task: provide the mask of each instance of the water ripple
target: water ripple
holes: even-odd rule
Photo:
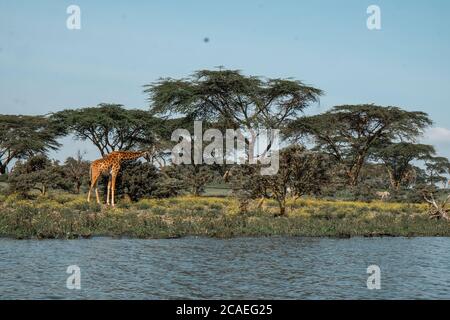
[[[33,241],[23,241],[0,239],[0,299],[7,299],[450,299],[450,238],[444,238],[361,238],[343,239],[274,237],[270,238],[242,238],[222,240],[217,239],[195,238],[152,240],[94,238],[90,240],[61,241],[57,240]],[[366,268],[373,263],[381,267],[382,289],[371,291],[366,288]],[[69,265],[78,265],[81,269],[81,290],[67,290],[66,285],[66,270]]]

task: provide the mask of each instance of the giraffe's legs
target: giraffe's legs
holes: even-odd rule
[[[95,190],[96,196],[96,200],[98,204],[100,204],[100,200],[98,190],[98,184],[96,184]]]
[[[115,191],[116,181],[117,173],[113,173],[111,179],[111,204],[113,208],[115,205]]]
[[[110,176],[108,180],[107,191],[107,205],[111,204],[110,203],[111,185],[111,178]]]
[[[91,183],[88,194],[87,201],[90,202],[91,192],[93,188],[93,186],[92,181]]]
[[[88,197],[87,201],[90,202],[91,193],[94,187],[95,187],[96,195],[97,199],[97,203],[99,203],[99,199],[98,195],[97,184],[99,176],[99,174],[95,174],[97,175],[92,175],[91,179],[91,183],[90,188],[88,193]]]

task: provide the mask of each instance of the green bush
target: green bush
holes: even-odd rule
[[[124,198],[135,202],[145,198],[162,198],[175,196],[181,193],[181,188],[179,181],[163,176],[157,168],[148,162],[142,163],[138,161],[130,161],[124,163],[118,176],[116,182],[116,194],[117,199]],[[105,195],[108,181],[108,177],[104,176],[100,182],[103,187]]]
[[[32,190],[37,190],[44,196],[50,188],[68,190],[70,186],[65,176],[63,169],[56,161],[52,161],[45,155],[39,154],[28,159],[24,162],[19,161],[16,163],[12,172],[9,176],[10,190],[12,192],[20,193],[26,195]]]

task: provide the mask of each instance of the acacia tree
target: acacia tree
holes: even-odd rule
[[[229,178],[233,190],[244,205],[241,206],[245,212],[248,200],[256,198],[269,199],[273,199],[279,204],[279,211],[278,215],[282,216],[286,214],[286,201],[288,196],[300,197],[304,195],[315,195],[320,193],[322,189],[326,186],[330,179],[329,171],[331,163],[326,155],[316,152],[307,151],[303,146],[294,145],[284,149],[280,152],[279,169],[275,175],[261,176],[258,172],[258,166],[237,166],[232,168]]]
[[[429,156],[424,159],[425,163],[426,170],[428,177],[428,181],[431,186],[435,185],[435,184],[440,182],[445,183],[448,179],[446,175],[450,174],[450,164],[449,160],[445,157],[438,157]]]
[[[335,160],[344,165],[347,177],[347,183],[351,186],[357,186],[361,170],[373,146],[382,141],[412,141],[423,133],[424,128],[433,123],[425,112],[409,112],[396,107],[386,107],[369,104],[363,105],[348,105],[336,106],[326,113],[299,119],[292,123],[286,133],[291,134],[298,138],[308,136],[313,138],[316,144],[316,148],[331,155]]]
[[[151,112],[156,115],[172,116],[181,114],[195,120],[201,120],[216,124],[220,123],[223,127],[242,130],[249,133],[252,137],[246,137],[248,148],[247,156],[250,161],[254,155],[254,143],[259,133],[259,129],[281,129],[289,122],[297,118],[300,113],[312,103],[317,101],[322,94],[322,90],[306,85],[299,81],[284,79],[263,79],[253,76],[246,76],[236,70],[201,70],[194,73],[191,77],[182,79],[164,79],[145,86],[145,92],[149,97]],[[268,146],[262,154],[270,149],[270,142]]]
[[[97,148],[102,156],[116,150],[129,150],[143,145],[148,146],[154,144],[156,139],[154,127],[160,125],[162,121],[152,117],[148,111],[142,110],[128,110],[117,104],[99,104],[98,107],[91,107],[73,110],[66,110],[53,114],[51,118],[67,127],[67,133],[73,133],[76,138],[82,140],[90,140]]]
[[[264,195],[267,198],[273,198],[278,202],[280,211],[279,215],[285,215],[286,211],[286,197],[290,194],[298,198],[305,195],[315,195],[319,194],[324,186],[328,183],[330,176],[329,177],[330,162],[325,155],[317,152],[311,152],[300,146],[292,146],[283,150],[280,154],[280,164],[278,173],[272,176],[262,176],[261,179],[266,191]]]
[[[5,115],[4,115],[0,115],[0,174],[5,174],[8,166],[12,161],[25,158],[40,153],[45,153],[49,151],[58,149],[60,145],[57,140],[63,133],[60,127],[48,117],[42,116]]]
[[[415,170],[411,163],[414,160],[422,160],[429,157],[436,152],[433,146],[429,145],[402,142],[398,143],[382,144],[374,150],[372,157],[377,160],[381,160],[384,164],[388,173],[392,190],[399,190],[401,184],[412,179],[408,179],[411,175],[415,175]]]

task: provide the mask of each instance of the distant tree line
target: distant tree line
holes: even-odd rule
[[[438,156],[433,146],[416,143],[423,133],[432,123],[427,113],[369,104],[336,106],[319,115],[305,116],[303,112],[324,94],[322,90],[291,79],[268,79],[245,75],[235,70],[201,70],[186,78],[180,79],[166,78],[145,86],[144,92],[148,97],[150,107],[146,110],[130,109],[118,104],[100,104],[95,107],[69,109],[43,116],[0,115],[0,175],[6,175],[8,168],[12,169],[8,176],[10,191],[27,194],[33,189],[44,195],[50,189],[60,189],[79,194],[89,182],[89,164],[80,153],[61,164],[48,158],[49,151],[60,149],[59,139],[69,135],[78,140],[91,142],[98,150],[100,158],[115,150],[152,150],[145,162],[134,161],[125,164],[118,182],[118,193],[135,201],[145,197],[169,197],[188,192],[200,196],[210,182],[226,184],[241,203],[243,212],[251,199],[274,199],[280,206],[280,215],[286,214],[286,198],[308,195],[366,200],[374,200],[376,191],[389,190],[395,201],[423,201],[422,195],[433,193],[441,186],[447,187],[447,176],[450,172],[450,163],[447,158]],[[170,140],[174,129],[185,128],[191,132],[194,120],[202,120],[205,128],[240,129],[253,133],[245,139],[247,160],[254,158],[254,140],[262,129],[277,129],[281,131],[283,148],[280,152],[280,168],[275,176],[262,176],[257,168],[262,165],[200,164],[170,165],[170,151],[176,142]],[[270,142],[264,152],[272,152]]]

